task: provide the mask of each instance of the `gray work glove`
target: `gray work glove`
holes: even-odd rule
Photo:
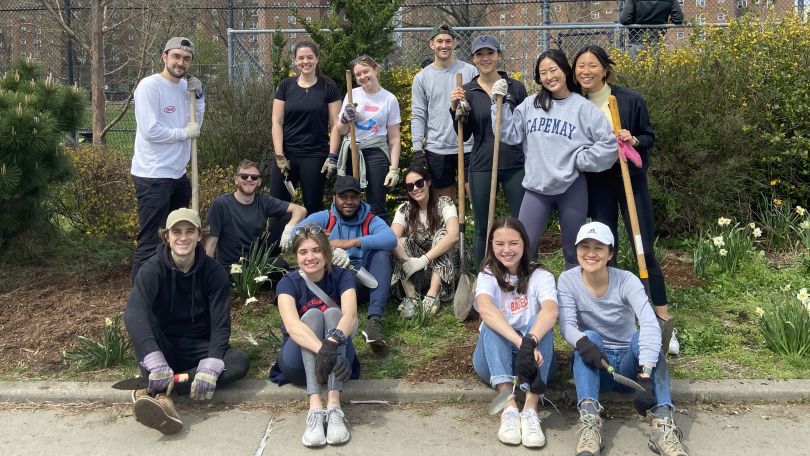
[[[395,187],[399,181],[399,168],[397,167],[391,166],[384,180],[384,186],[391,188]]]
[[[162,352],[155,351],[148,354],[140,364],[149,371],[147,392],[151,394],[161,393],[170,394],[173,384],[173,371],[168,364]]]
[[[287,252],[291,250],[292,246],[292,231],[295,226],[287,224],[282,233],[280,240],[280,246],[283,251]]]
[[[426,269],[430,262],[430,261],[426,255],[421,256],[416,258],[411,258],[404,262],[402,266],[403,270],[406,274],[406,278],[410,278],[413,274],[419,271]]]
[[[194,91],[196,99],[200,99],[204,98],[204,92],[203,87],[201,81],[197,78],[193,76],[189,76],[187,80],[187,87],[188,91]]]
[[[330,153],[323,165],[321,169],[321,173],[325,173],[327,178],[331,178],[335,174],[337,169],[337,165],[338,155],[333,153]]]
[[[504,79],[500,79],[493,84],[491,91],[491,95],[493,102],[497,96],[506,97],[508,90],[508,82]]]
[[[194,122],[190,122],[183,128],[183,132],[185,136],[185,139],[194,139],[200,137],[200,127],[198,123]]]
[[[218,378],[224,369],[224,361],[216,358],[203,358],[198,364],[196,374],[192,383],[189,396],[194,400],[203,400],[212,399]]]
[[[341,123],[345,124],[349,124],[355,120],[357,115],[355,109],[357,104],[347,104],[341,117]]]
[[[466,99],[459,99],[456,104],[454,116],[456,122],[457,121],[466,122],[469,116],[471,109],[470,105]]]
[[[348,253],[344,249],[340,248],[334,248],[333,251],[333,258],[332,263],[335,265],[343,268],[347,268],[350,264],[350,259]]]

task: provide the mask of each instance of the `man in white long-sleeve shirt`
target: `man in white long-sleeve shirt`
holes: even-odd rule
[[[139,82],[134,95],[135,114],[137,126],[131,172],[136,192],[139,230],[132,268],[133,281],[142,263],[152,255],[160,243],[157,233],[172,210],[188,206],[191,198],[191,185],[185,171],[190,158],[191,140],[199,136],[205,107],[203,87],[198,78],[183,79],[191,66],[194,50],[192,42],[185,37],[173,37],[166,44],[161,57],[165,67],[161,72],[147,77]],[[196,123],[191,120],[189,94],[193,90],[196,100]]]

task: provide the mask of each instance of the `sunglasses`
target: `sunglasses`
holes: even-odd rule
[[[321,233],[325,230],[321,226],[317,225],[308,225],[304,226],[297,227],[294,231],[295,236],[311,235],[316,235]]]
[[[365,62],[372,63],[376,65],[376,62],[369,56],[365,54],[361,54],[350,62],[350,65],[353,66],[360,62]]]
[[[261,177],[260,175],[241,173],[237,175],[243,180],[248,181],[248,180],[252,181],[256,181],[262,178]]]
[[[411,192],[416,188],[420,189],[424,187],[425,185],[425,178],[421,178],[416,181],[412,183],[406,183],[405,185],[406,191],[410,193]]]

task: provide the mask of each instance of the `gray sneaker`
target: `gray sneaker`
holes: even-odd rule
[[[317,447],[326,445],[327,441],[325,434],[325,429],[324,424],[328,413],[322,409],[313,409],[308,411],[306,422],[306,429],[302,437],[302,443],[308,447]]]
[[[384,336],[383,326],[381,318],[375,315],[372,315],[367,318],[366,326],[362,333],[364,335],[366,342],[373,346],[384,346],[386,343]]]
[[[427,316],[431,317],[435,316],[439,309],[440,302],[439,302],[438,298],[430,296],[425,296],[421,303],[424,312]]]
[[[663,419],[653,419],[652,424],[653,428],[648,445],[652,451],[663,456],[689,456],[680,441],[682,434],[672,418],[665,418]]]
[[[332,407],[327,410],[327,429],[326,440],[329,445],[339,445],[347,442],[350,438],[350,434],[345,424],[345,416],[342,410],[338,407]]]
[[[603,445],[601,436],[602,424],[601,418],[597,415],[587,413],[585,410],[580,410],[580,427],[579,431],[580,435],[578,443],[576,447],[576,456],[599,456]]]
[[[418,304],[418,298],[406,297],[402,302],[399,307],[400,313],[401,318],[405,319],[409,319],[414,316],[415,308]]]

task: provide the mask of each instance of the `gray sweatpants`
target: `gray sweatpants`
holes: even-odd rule
[[[311,329],[319,339],[323,340],[328,332],[336,327],[342,316],[342,312],[339,308],[333,307],[323,311],[316,309],[310,309],[301,317],[301,321]],[[319,385],[316,378],[315,367],[317,354],[305,348],[301,348],[302,359],[306,376],[306,386],[308,395],[321,393],[321,385]],[[342,389],[342,382],[335,378],[334,374],[330,374],[327,383],[327,391]],[[346,345],[342,345],[337,349],[338,356],[346,357]],[[347,338],[351,338],[352,334],[346,334]]]
[[[588,194],[585,176],[581,173],[576,181],[563,193],[556,195],[545,195],[526,189],[518,217],[523,224],[529,237],[531,259],[536,259],[539,241],[545,230],[553,209],[557,209],[560,219],[562,248],[567,270],[577,265],[575,241],[578,230],[586,221],[588,206]]]

